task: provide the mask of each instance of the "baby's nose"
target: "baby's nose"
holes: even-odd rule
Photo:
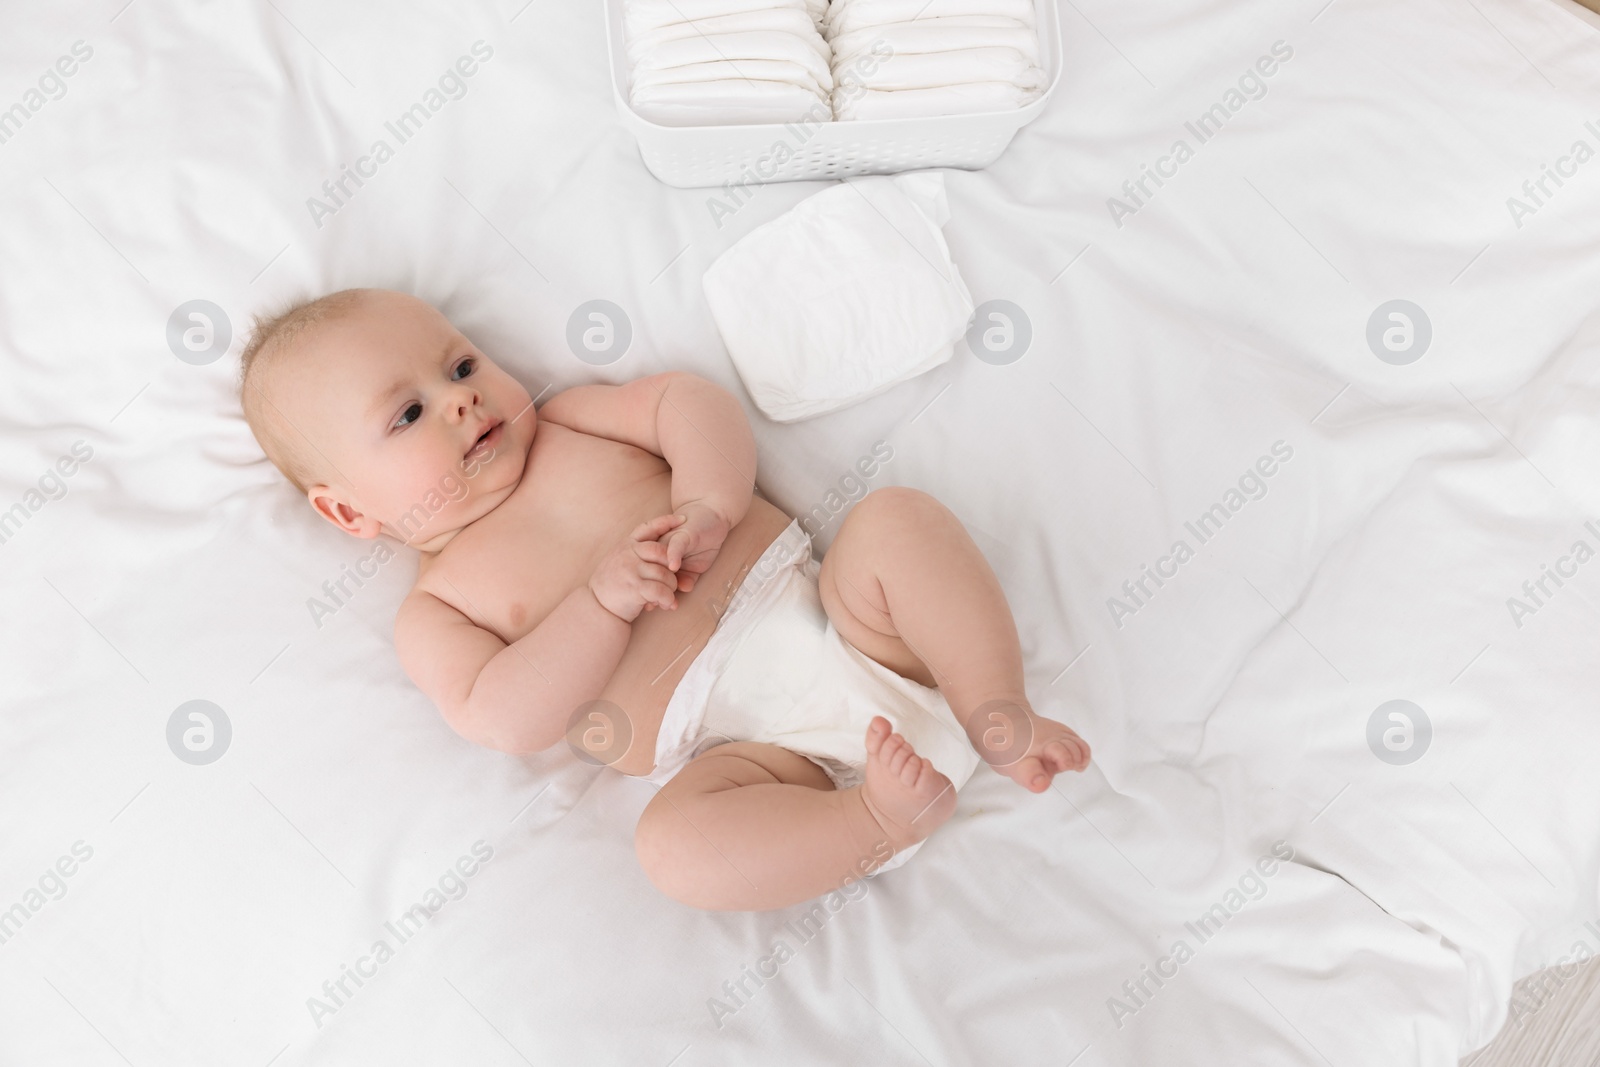
[[[478,404],[480,399],[475,389],[464,387],[459,388],[449,407],[457,418],[463,418],[468,415],[472,408]]]

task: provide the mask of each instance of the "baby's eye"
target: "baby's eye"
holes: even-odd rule
[[[401,427],[412,424],[420,418],[422,411],[422,405],[419,403],[413,403],[404,410],[396,422],[396,427]]]
[[[456,366],[452,375],[452,380],[460,380],[470,375],[475,368],[475,360],[469,357],[463,360]]]

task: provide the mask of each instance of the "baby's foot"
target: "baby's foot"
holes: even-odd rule
[[[917,756],[910,743],[898,733],[893,733],[887,720],[879,715],[870,722],[865,741],[868,757],[861,794],[869,811],[896,852],[924,839],[951,816],[956,805],[956,793],[950,780],[925,758]]]
[[[1038,715],[1024,704],[1001,700],[988,702],[975,710],[968,721],[967,731],[976,751],[997,771],[1032,792],[1039,793],[1048,788],[1056,774],[1082,770],[1090,763],[1089,745],[1067,725]]]

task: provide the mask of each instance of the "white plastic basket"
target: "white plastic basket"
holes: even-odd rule
[[[1019,129],[1043,111],[1062,75],[1062,54],[1057,0],[1035,0],[1042,63],[1049,80],[1043,95],[1022,108],[979,114],[882,120],[825,122],[806,130],[782,124],[664,126],[645,119],[631,108],[622,0],[605,0],[607,33],[613,95],[624,125],[636,136],[645,165],[662,182],[677,187],[718,187],[725,184],[827,179],[937,167],[980,169],[996,161]],[[774,160],[774,150],[781,142],[793,153],[780,164]]]

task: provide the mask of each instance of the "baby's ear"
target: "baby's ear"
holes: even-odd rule
[[[318,484],[308,488],[307,495],[312,507],[324,518],[348,534],[363,539],[375,538],[381,531],[381,523],[378,519],[364,514],[339,498],[334,489],[326,484]]]

